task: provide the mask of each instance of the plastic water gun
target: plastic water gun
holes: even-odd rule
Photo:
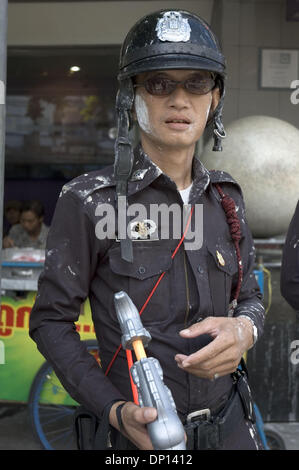
[[[147,425],[148,432],[153,446],[155,450],[186,450],[184,428],[177,414],[175,405],[170,389],[163,383],[163,374],[162,369],[158,360],[154,358],[146,356],[145,349],[151,339],[149,332],[143,327],[138,310],[126,292],[120,291],[114,295],[115,308],[122,332],[122,337],[121,342],[124,349],[134,350],[137,360],[133,365],[130,370],[133,381],[137,387],[139,404],[142,407],[154,407],[157,411],[157,419]]]

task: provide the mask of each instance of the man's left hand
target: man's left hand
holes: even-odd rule
[[[175,357],[178,367],[196,376],[213,380],[221,376],[227,375],[234,372],[238,366],[245,351],[249,349],[253,343],[253,328],[251,322],[245,318],[231,317],[233,318],[223,317],[208,317],[199,323],[194,324],[187,329],[180,332],[180,335],[185,338],[194,338],[203,334],[208,334],[214,339],[209,344],[198,351],[188,356],[179,353]]]

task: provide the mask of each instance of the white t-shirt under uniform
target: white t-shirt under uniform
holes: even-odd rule
[[[191,185],[184,189],[179,191],[184,204],[185,205],[187,205],[189,200],[189,196],[191,189],[193,183],[191,183]]]

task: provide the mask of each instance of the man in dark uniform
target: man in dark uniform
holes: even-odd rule
[[[298,202],[288,230],[283,251],[281,273],[281,293],[286,300],[295,310],[299,312],[299,202]]]
[[[241,387],[236,370],[244,352],[252,346],[263,330],[264,310],[253,271],[254,261],[253,241],[245,219],[242,193],[237,183],[227,173],[207,171],[195,155],[196,143],[210,121],[214,126],[215,150],[221,150],[221,138],[225,136],[221,118],[224,94],[225,62],[214,34],[203,20],[191,13],[177,10],[157,12],[141,19],[128,34],[121,51],[119,81],[120,86],[117,99],[118,121],[115,166],[81,176],[64,186],[57,205],[48,240],[45,269],[40,279],[38,296],[30,318],[30,334],[41,352],[51,363],[60,380],[72,397],[100,417],[108,412],[110,425],[125,436],[121,448],[153,449],[145,425],[156,419],[157,411],[153,408],[141,408],[133,403],[125,352],[120,350],[112,366],[111,360],[120,343],[121,334],[112,299],[116,292],[126,291],[140,312],[161,273],[166,273],[142,313],[142,322],[153,337],[146,352],[159,360],[163,370],[165,383],[171,390],[179,416],[185,425],[193,412],[195,432],[186,426],[188,448],[255,449],[259,446],[247,384]],[[101,370],[92,356],[87,353],[74,327],[82,303],[87,297],[90,301],[102,365]],[[175,225],[150,216],[153,205],[182,209],[185,203],[194,208],[189,229],[194,239],[187,239],[176,249],[186,225],[184,220],[173,217]],[[138,124],[141,144],[132,152],[129,136],[129,128],[133,120]],[[208,436],[202,434],[202,419],[211,424]],[[131,208],[144,208],[145,214],[132,218]],[[124,224],[129,232],[120,237]],[[170,235],[163,237],[166,224]],[[174,233],[178,226],[181,231],[179,237]],[[198,243],[198,232],[202,235],[202,242]]]

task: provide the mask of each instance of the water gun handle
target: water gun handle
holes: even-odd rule
[[[155,450],[185,450],[185,434],[183,426],[177,414],[174,401],[170,391],[163,381],[162,369],[157,359],[144,357],[135,362],[131,369],[132,378],[138,389],[138,393],[139,403],[141,407],[153,407],[157,409],[157,416],[156,420],[148,424],[147,427],[151,441]]]

